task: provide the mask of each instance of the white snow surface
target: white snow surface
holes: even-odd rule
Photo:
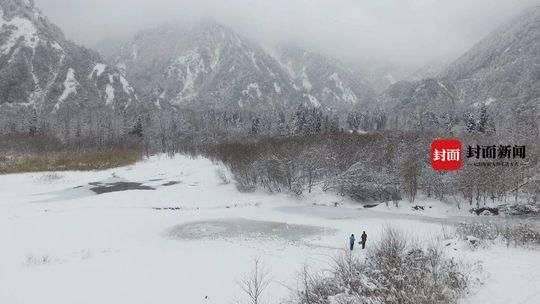
[[[115,91],[114,87],[110,84],[107,84],[106,87],[105,91],[106,95],[106,100],[105,100],[107,105],[108,105],[114,102],[115,95]]]
[[[134,91],[133,87],[130,86],[128,81],[123,76],[119,76],[120,81],[122,85],[123,89],[126,94],[132,94]]]
[[[405,202],[401,203],[400,211],[394,212],[393,207],[380,206],[374,209],[365,209],[334,195],[317,191],[299,200],[283,194],[273,195],[262,192],[244,194],[238,192],[233,182],[225,185],[216,172],[221,166],[201,158],[156,156],[131,166],[101,171],[81,172],[36,173],[0,175],[0,290],[0,303],[87,304],[128,303],[132,304],[153,303],[236,303],[244,298],[236,282],[251,270],[253,258],[258,258],[271,273],[272,281],[264,295],[266,304],[278,303],[290,293],[289,287],[296,286],[297,275],[305,264],[314,269],[327,269],[332,263],[332,257],[346,249],[349,234],[368,231],[368,242],[376,240],[386,225],[396,226],[422,241],[431,239],[458,216],[432,201],[433,210],[425,214],[406,212]],[[468,304],[487,303],[539,303],[540,257],[539,251],[496,247],[487,249],[451,251],[454,256],[469,261],[482,261],[484,269],[489,275],[485,285],[461,302]],[[89,190],[89,183],[120,181],[139,182],[156,189],[123,191],[98,195]],[[357,249],[354,254],[364,256],[365,252]]]
[[[341,98],[343,101],[349,104],[354,104],[358,103],[358,99],[357,97],[351,89],[350,87],[346,87],[341,79],[337,73],[333,73],[333,74],[329,76],[329,79],[334,81],[336,86],[341,92],[342,93]]]
[[[282,91],[280,85],[278,83],[274,82],[273,84],[274,86],[275,92],[279,94]]]
[[[55,106],[56,109],[58,109],[61,103],[62,103],[70,96],[77,93],[77,87],[81,84],[76,80],[75,75],[75,71],[71,68],[69,68],[64,83],[64,90],[62,94],[59,98],[58,102]]]
[[[55,49],[60,52],[61,52],[65,51],[63,49],[58,42],[54,41],[52,43],[51,41],[51,46]]]
[[[260,98],[262,97],[262,93],[261,91],[258,83],[250,83],[242,92],[243,95],[246,96],[250,96]],[[252,94],[254,93],[255,95]]]
[[[308,76],[306,71],[307,67],[304,66],[302,69],[301,79],[303,88],[308,91],[308,92],[312,90],[313,86]]]
[[[5,55],[9,53],[10,51],[20,39],[22,40],[24,45],[33,49],[36,47],[39,42],[38,32],[36,28],[31,21],[25,18],[15,17],[10,20],[4,20],[3,11],[0,15],[0,29],[2,29],[2,34],[4,29],[10,28],[9,33],[5,39],[5,41],[0,49],[0,53]]]
[[[94,67],[92,71],[89,76],[89,78],[91,78],[95,75],[97,76],[95,77],[100,77],[106,69],[107,65],[102,63],[97,63]]]
[[[138,47],[135,43],[132,48],[132,58],[130,59],[134,60],[137,60],[138,56]]]
[[[179,104],[193,99],[197,94],[196,80],[200,77],[200,75],[208,73],[210,70],[206,65],[198,49],[188,51],[185,55],[177,57],[175,62],[168,69],[169,76],[173,73],[177,74],[177,78],[183,85],[182,90],[177,94],[175,102]]]
[[[303,94],[303,96],[309,100],[311,105],[312,106],[317,107],[317,108],[321,106],[320,102],[317,99],[317,98],[310,94]]]

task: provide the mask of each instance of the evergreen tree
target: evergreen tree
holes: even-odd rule
[[[322,124],[322,133],[326,134],[329,133],[330,128],[330,124],[328,115],[325,115]]]
[[[335,116],[333,117],[330,126],[330,133],[335,134],[339,133],[340,129],[339,118],[337,115],[333,115]]]
[[[477,130],[476,121],[474,115],[471,113],[469,113],[466,120],[466,129],[468,133],[472,133]]]
[[[254,117],[252,120],[251,134],[254,135],[258,135],[260,132],[260,119],[258,117]]]
[[[143,118],[139,117],[136,122],[133,128],[129,133],[130,135],[134,135],[140,138],[142,138],[143,134],[143,124],[142,119]]]
[[[294,114],[293,117],[291,121],[291,131],[292,135],[296,135],[305,134],[306,130],[306,108],[302,105],[300,105],[297,110]]]
[[[477,129],[478,132],[482,133],[486,133],[487,130],[489,117],[488,118],[487,108],[485,104],[482,104],[480,111],[480,115],[478,124]]]
[[[32,112],[32,116],[30,120],[29,127],[29,135],[31,136],[35,136],[37,133],[37,129],[38,121],[36,109],[34,108]]]

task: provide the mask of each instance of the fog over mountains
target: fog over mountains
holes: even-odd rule
[[[522,124],[522,128],[530,127],[530,123],[538,119],[538,108],[540,99],[540,6],[535,6],[516,18],[512,19],[475,45],[472,49],[452,63],[436,77],[417,81],[405,81],[394,84],[379,97],[381,104],[391,110],[399,110],[403,115],[410,116],[416,113],[424,113],[449,120],[452,115],[464,116],[477,114],[484,108],[493,115],[494,124],[499,124],[498,128],[505,128]]]
[[[537,101],[540,94],[540,5],[528,10],[518,17],[508,22],[478,43],[474,47],[448,67],[441,75],[456,83],[463,90],[468,102],[497,102],[519,101],[523,102]]]
[[[375,101],[375,93],[367,83],[337,61],[290,45],[283,46],[269,50],[233,32],[229,29],[213,22],[200,22],[189,25],[169,25],[141,32],[129,43],[123,46],[118,54],[114,55],[112,60],[126,75],[148,100],[158,105],[164,102],[183,107],[190,106],[201,109],[214,108],[225,110],[290,110],[301,104],[310,107],[320,107],[329,111],[347,110],[359,105],[367,105]]]
[[[396,121],[407,120],[406,126],[425,126],[424,116],[436,121],[454,121],[453,125],[481,107],[489,107],[495,116],[505,116],[512,106],[527,111],[536,110],[540,96],[540,6],[532,7],[491,34],[446,68],[438,72],[430,69],[397,77],[388,72],[375,77],[369,73],[369,67],[355,66],[291,43],[269,47],[245,37],[214,21],[172,23],[141,31],[131,38],[110,44],[106,60],[97,52],[73,43],[29,0],[0,0],[1,9],[0,50],[0,117],[4,129],[37,116],[45,120],[67,113],[108,109],[118,114],[135,116],[143,109],[148,110],[171,106],[180,109],[265,112],[270,111],[292,112],[300,105],[343,116],[352,111],[384,111]],[[382,77],[389,83],[381,85]]]
[[[289,78],[274,59],[256,45],[244,39],[228,29],[212,22],[206,22],[188,25],[169,25],[141,32],[129,43],[123,46],[119,53],[113,57],[114,63],[125,72],[127,76],[142,93],[146,100],[155,104],[169,103],[176,106],[204,108],[259,110],[270,110],[285,107],[297,99]]]

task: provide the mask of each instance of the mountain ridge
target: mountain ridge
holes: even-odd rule
[[[335,62],[321,55],[290,47],[270,50],[237,34],[226,27],[211,21],[207,21],[188,25],[170,24],[141,32],[112,59],[118,67],[126,72],[126,76],[150,98],[153,103],[169,102],[174,105],[181,106],[238,110],[292,110],[300,104],[310,107],[322,108],[329,111],[346,111],[358,104],[367,104],[374,99],[374,91],[366,84],[356,78],[352,72],[341,67]],[[295,60],[294,66],[301,66],[310,73],[309,77],[316,79],[317,85],[310,85],[306,74],[298,73],[288,64]]]

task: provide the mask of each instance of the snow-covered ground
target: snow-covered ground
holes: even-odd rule
[[[424,202],[433,207],[423,212],[413,212],[404,206],[398,211],[382,206],[372,209],[359,208],[340,197],[318,192],[299,200],[283,194],[239,193],[233,184],[224,184],[217,174],[218,166],[205,159],[191,159],[181,156],[171,159],[161,155],[129,167],[96,172],[37,173],[0,176],[0,303],[57,304],[94,303],[234,303],[243,297],[236,281],[251,270],[254,258],[258,258],[270,272],[273,280],[266,294],[267,303],[277,303],[295,287],[297,276],[304,264],[313,269],[326,269],[331,265],[332,257],[346,249],[350,233],[359,235],[366,230],[368,234],[368,244],[377,238],[386,226],[395,225],[420,241],[429,241],[439,236],[444,227],[449,229],[464,216],[437,202]],[[462,302],[467,303],[540,303],[540,251],[494,247],[472,251],[462,246],[450,246],[451,254],[473,263],[481,260],[487,283]],[[142,186],[147,190],[112,191],[97,195],[90,188],[117,189]],[[360,249],[354,254],[365,255]]]

